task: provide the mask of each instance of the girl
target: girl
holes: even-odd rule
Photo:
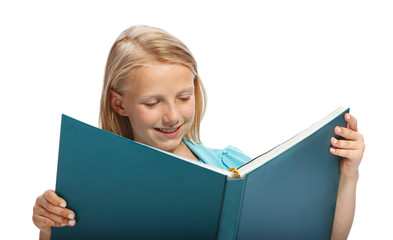
[[[133,140],[191,159],[225,169],[236,168],[252,159],[235,148],[229,147],[223,150],[214,150],[206,148],[201,144],[199,133],[200,124],[205,110],[206,100],[205,90],[198,74],[196,63],[191,53],[185,45],[175,37],[160,29],[144,26],[134,26],[124,31],[118,38],[111,49],[107,62],[101,101],[100,118],[100,125],[103,129]],[[357,130],[357,120],[347,113],[346,118],[348,128],[335,127],[335,133],[346,140],[331,139],[331,153],[342,157],[340,182],[333,228],[332,239],[344,239],[348,236],[353,219],[355,206],[355,193],[358,176],[358,169],[364,150],[363,136]],[[55,194],[54,190],[48,190],[42,195],[38,197],[33,210],[33,222],[40,230],[40,239],[50,239],[52,227],[72,226],[76,224],[74,212],[66,208],[66,201]]]

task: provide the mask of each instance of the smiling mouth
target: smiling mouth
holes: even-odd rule
[[[173,133],[177,131],[182,125],[178,126],[180,127],[168,129],[169,128],[154,128],[155,130],[165,133]]]

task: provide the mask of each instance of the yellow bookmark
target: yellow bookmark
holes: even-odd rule
[[[235,168],[232,168],[228,170],[231,172],[235,172],[240,178],[240,174],[239,171]]]

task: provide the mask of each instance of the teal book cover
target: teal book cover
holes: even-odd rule
[[[52,228],[52,239],[220,239],[330,239],[338,187],[340,158],[329,153],[330,140],[335,126],[347,126],[343,116],[350,109],[340,107],[319,122],[282,144],[237,169],[237,174],[173,155],[110,133],[63,115],[61,128],[56,186],[56,193],[67,201],[67,207],[76,213],[76,226],[70,227]]]

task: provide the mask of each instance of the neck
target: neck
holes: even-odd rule
[[[186,144],[182,141],[180,144],[180,146],[171,153],[181,156],[182,157],[184,157],[193,160],[199,161],[198,157],[188,148]]]

